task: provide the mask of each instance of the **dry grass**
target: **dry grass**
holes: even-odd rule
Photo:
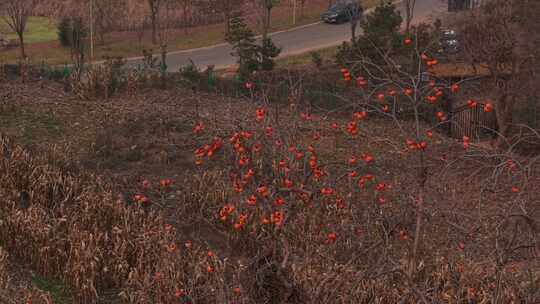
[[[41,290],[29,283],[25,282],[19,277],[12,276],[12,274],[16,273],[10,265],[9,254],[0,246],[0,303],[10,304],[29,303],[46,304],[53,303],[53,299],[49,293]]]
[[[322,59],[323,63],[329,62],[333,62],[338,51],[338,46],[330,47],[303,54],[289,56],[281,58],[276,61],[278,68],[290,68],[295,69],[304,67],[308,65],[314,65],[313,58],[313,53],[318,53]]]
[[[6,251],[1,247],[0,248],[0,290],[6,290],[10,284],[11,278],[8,271],[7,261],[8,255]]]
[[[139,303],[171,302],[175,299],[174,290],[181,288],[193,295],[200,284],[189,279],[202,275],[206,277],[205,282],[210,284],[216,276],[203,275],[205,269],[201,264],[205,258],[205,249],[195,245],[189,250],[169,250],[170,244],[177,244],[174,228],[169,228],[161,214],[135,202],[118,198],[106,184],[96,177],[73,174],[66,169],[71,164],[53,154],[43,158],[34,158],[21,148],[12,144],[6,137],[2,137],[0,155],[3,160],[2,171],[2,194],[7,200],[0,210],[4,220],[1,225],[0,239],[5,246],[12,249],[16,258],[29,265],[42,276],[61,280],[73,288],[73,293],[78,302],[89,303],[97,301],[98,295],[111,290],[119,290],[121,297]],[[200,296],[207,298],[206,290]],[[162,282],[159,277],[161,273],[164,277]],[[214,266],[211,259],[206,262]]]

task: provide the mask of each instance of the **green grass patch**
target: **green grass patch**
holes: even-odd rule
[[[34,276],[32,279],[32,283],[39,289],[50,294],[55,304],[64,304],[71,303],[69,295],[69,291],[65,285],[59,282],[47,279],[43,277],[39,276]]]
[[[24,35],[25,43],[33,43],[53,41],[57,39],[57,28],[55,23],[50,19],[46,17],[29,17]],[[12,32],[8,25],[5,22],[3,16],[0,20],[0,32],[7,33],[7,37],[12,40],[18,40],[18,37],[15,32]]]
[[[8,134],[17,137],[24,146],[32,146],[39,143],[44,138],[56,138],[62,135],[63,126],[61,122],[51,114],[40,114],[19,110],[21,109],[13,108],[9,109],[5,108],[0,113],[0,128]]]
[[[338,46],[334,46],[332,47],[326,48],[301,54],[284,57],[277,60],[277,66],[283,68],[297,67],[302,66],[314,64],[313,61],[313,53],[318,53],[325,62],[329,61],[333,61],[338,50]]]

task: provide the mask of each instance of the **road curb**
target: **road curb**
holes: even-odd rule
[[[199,51],[208,50],[225,46],[230,45],[227,42],[216,44],[204,47],[173,51],[167,53],[168,57],[170,55],[182,54]],[[321,21],[316,22],[300,26],[285,30],[278,31],[270,33],[269,32],[269,36],[273,36],[277,34],[285,33],[294,31],[302,29],[322,23]],[[140,60],[144,58],[144,56],[138,56],[124,59],[127,61],[133,61]],[[254,38],[257,39],[262,38],[262,35],[258,35]],[[103,63],[105,61],[92,62],[95,64]],[[158,56],[161,54],[153,54],[153,56]]]

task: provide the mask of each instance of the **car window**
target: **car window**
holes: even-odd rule
[[[352,5],[352,4],[348,2],[346,3],[336,3],[332,5],[329,9],[329,11],[331,11],[335,12],[350,8]]]

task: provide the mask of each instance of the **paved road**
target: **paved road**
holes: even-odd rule
[[[317,23],[317,24],[310,25],[287,31],[271,34],[273,41],[277,46],[282,48],[281,56],[287,56],[341,44],[344,41],[350,40],[350,24],[342,24],[338,25],[332,24]],[[169,71],[177,71],[183,66],[189,64],[190,59],[201,69],[213,64],[216,68],[224,68],[235,64],[236,58],[231,56],[232,50],[228,44],[220,44],[214,46],[203,48],[169,53],[167,62]],[[414,22],[427,21],[431,19],[436,15],[447,10],[447,0],[416,0],[415,15]],[[129,65],[134,66],[141,63],[140,58],[129,59]],[[402,4],[398,4],[398,7],[403,10]]]

